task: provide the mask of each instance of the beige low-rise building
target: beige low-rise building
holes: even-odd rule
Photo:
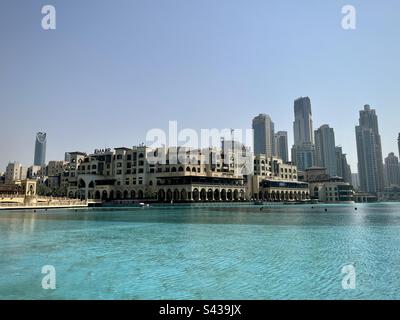
[[[247,177],[247,193],[249,198],[258,201],[276,202],[305,201],[310,199],[308,184],[303,182],[298,182],[298,174],[297,167],[290,163],[286,163],[281,159],[274,157],[268,157],[265,155],[261,154],[254,157],[254,174]]]
[[[242,169],[232,162],[232,155],[229,157],[216,149],[198,150],[179,148],[163,148],[151,149],[145,146],[138,146],[131,148],[117,148],[113,150],[98,151],[81,159],[77,169],[76,185],[70,183],[67,194],[72,197],[100,199],[104,201],[117,200],[155,200],[163,202],[211,201],[237,201],[245,199],[245,188],[243,175],[237,173]],[[231,162],[223,160],[229,158]]]
[[[104,201],[123,201],[128,202],[148,200],[163,202],[207,202],[260,200],[265,201],[304,201],[309,199],[308,183],[298,181],[297,167],[278,158],[261,155],[253,156],[244,146],[237,146],[232,142],[225,142],[224,148],[193,149],[180,147],[160,148],[151,149],[143,145],[127,148],[123,147],[114,149],[96,150],[92,155],[72,154],[71,163],[67,165],[68,171],[64,172],[64,182],[68,184],[68,196],[72,198],[89,199],[98,199]]]
[[[343,181],[343,178],[339,177],[330,177],[327,173],[325,168],[319,167],[313,167],[305,170],[301,175],[301,179],[309,184],[310,191],[310,195],[312,199],[317,201],[326,203],[345,202],[354,202],[354,193],[353,186],[348,183]]]
[[[22,166],[19,162],[12,162],[7,165],[5,176],[5,183],[7,184],[11,184],[17,181],[24,180],[27,178],[27,168]]]

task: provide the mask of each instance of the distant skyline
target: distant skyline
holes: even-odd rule
[[[0,171],[4,171],[9,161],[18,161],[25,165],[33,164],[36,132],[47,132],[47,160],[62,160],[66,151],[93,152],[94,148],[132,146],[145,141],[146,132],[153,128],[167,129],[169,120],[177,120],[179,129],[226,128],[251,129],[253,118],[262,113],[270,115],[277,131],[288,131],[289,149],[293,143],[293,103],[296,98],[308,96],[311,100],[314,130],[325,123],[334,129],[336,144],[343,147],[353,172],[357,172],[357,155],[355,132],[360,110],[368,103],[377,112],[384,159],[390,151],[398,155],[399,112],[400,94],[398,87],[400,45],[398,41],[400,30],[399,12],[400,2],[396,0],[373,1],[363,0],[342,1],[295,0],[253,1],[226,0],[212,1],[173,0],[141,1],[67,1],[7,0],[0,3],[0,37],[2,44],[0,55],[0,120]],[[45,31],[41,28],[41,7],[45,4],[54,5],[57,11],[57,30]],[[341,28],[341,7],[352,4],[357,9],[357,30],[346,31]]]

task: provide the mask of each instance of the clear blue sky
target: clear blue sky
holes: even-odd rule
[[[301,0],[249,0],[124,0],[112,1],[2,0],[0,4],[0,122],[0,171],[10,161],[17,160],[29,166],[33,161],[35,131],[48,132],[47,160],[62,159],[65,151],[78,150],[90,152],[99,147],[131,146],[144,141],[147,130],[157,127],[166,128],[169,120],[177,120],[180,128],[251,128],[251,118],[260,113],[270,113],[277,130],[287,130],[292,144],[293,100],[300,96],[310,96],[313,110],[314,128],[326,123],[335,128],[336,142],[349,154],[352,170],[356,171],[356,149],[354,127],[358,120],[358,111],[367,103],[377,110],[382,138],[384,156],[391,151],[397,152],[396,140],[399,131],[400,21],[400,1],[396,0]],[[341,7],[350,3],[357,8],[357,31],[344,31],[341,27]],[[57,30],[44,32],[41,27],[41,6],[53,4],[57,11]]]

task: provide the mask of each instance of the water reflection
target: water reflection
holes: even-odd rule
[[[293,299],[400,298],[400,218],[399,204],[279,206],[267,207],[254,206],[156,207],[143,209],[129,208],[74,210],[60,210],[44,212],[0,212],[0,298],[100,299]],[[56,266],[60,288],[50,294],[40,289],[41,267],[48,264]],[[357,269],[357,290],[352,293],[341,289],[341,268],[349,263]]]

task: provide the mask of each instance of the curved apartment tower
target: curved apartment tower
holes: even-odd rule
[[[41,167],[45,165],[46,155],[46,140],[47,134],[42,132],[38,132],[36,135],[35,147],[34,164],[36,166],[41,166]]]

